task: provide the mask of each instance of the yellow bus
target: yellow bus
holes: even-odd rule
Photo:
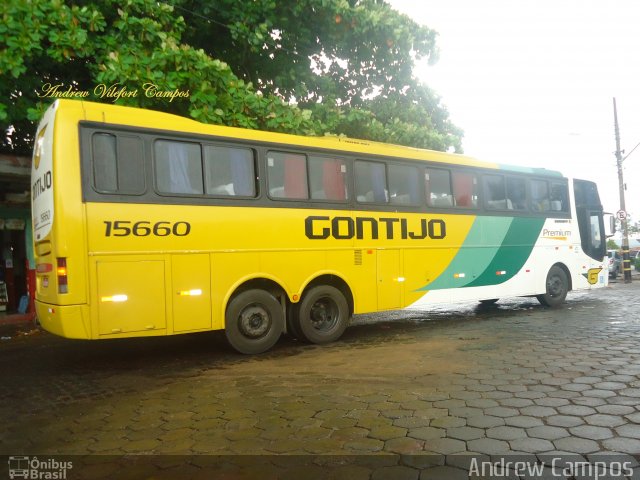
[[[45,113],[37,129],[32,168],[32,205],[37,278],[36,307],[38,319],[46,330],[68,338],[99,339],[176,334],[224,329],[230,345],[243,354],[261,353],[272,347],[285,332],[307,342],[323,344],[340,338],[353,314],[460,301],[494,302],[506,296],[536,296],[545,306],[561,305],[568,291],[603,287],[608,281],[602,206],[594,182],[568,179],[553,171],[481,162],[465,156],[336,137],[307,137],[201,124],[189,119],[155,111],[59,98]]]

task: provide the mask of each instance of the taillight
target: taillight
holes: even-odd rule
[[[47,273],[52,272],[53,268],[52,264],[48,263],[44,263],[42,264],[37,264],[36,267],[36,273]]]
[[[57,258],[57,269],[56,269],[58,284],[58,293],[68,293],[68,286],[67,267],[66,258]]]

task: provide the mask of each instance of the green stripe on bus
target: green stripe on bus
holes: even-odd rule
[[[513,277],[523,266],[530,255],[545,222],[545,218],[505,217],[477,217],[461,248],[448,267],[433,281],[417,290],[424,291],[441,289],[492,285],[503,283]]]
[[[559,171],[536,167],[527,167],[508,164],[498,164],[498,166],[501,170],[505,170],[515,172],[544,176],[549,177],[553,177],[562,178],[562,174]]]
[[[477,216],[463,244],[446,269],[432,282],[417,290],[421,291],[462,287],[466,286],[471,282],[489,266],[503,243],[513,221],[513,217],[489,217]]]
[[[466,285],[467,287],[477,286],[494,285],[504,283],[518,273],[529,257],[545,222],[545,218],[535,218],[515,217],[505,237],[502,245],[491,262],[481,275],[472,282]]]

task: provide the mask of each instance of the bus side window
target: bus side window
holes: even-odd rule
[[[121,134],[117,135],[102,133],[95,133],[92,137],[93,183],[96,191],[104,193],[131,194],[138,195],[144,193],[145,189],[144,160],[142,141],[139,137]]]
[[[253,150],[243,148],[206,145],[204,149],[206,195],[256,197],[256,180],[254,158]]]
[[[203,181],[202,162],[200,145],[195,143],[159,140],[154,143],[155,157],[156,180],[159,191],[166,193],[187,194],[204,194]]]
[[[486,207],[491,210],[504,210],[513,208],[510,200],[506,199],[505,184],[504,176],[500,175],[484,175],[484,191]]]
[[[281,199],[308,199],[308,190],[306,168],[306,156],[301,154],[268,151],[267,155],[268,181],[269,194],[272,198]]]
[[[550,203],[552,211],[565,212],[569,212],[568,192],[568,188],[566,184],[558,183],[552,183],[551,188],[551,199]]]
[[[471,173],[453,171],[452,176],[454,192],[455,204],[458,207],[476,208],[478,201],[478,184],[476,175]]]
[[[97,133],[92,136],[92,156],[93,162],[94,184],[98,191],[107,192],[117,192],[118,188],[117,156],[116,153],[116,139],[115,135],[109,134]]]
[[[426,169],[425,174],[425,188],[427,204],[432,207],[450,207],[454,205],[451,183],[451,176],[449,170],[435,169]]]
[[[539,212],[544,212],[549,211],[551,207],[549,197],[549,190],[547,181],[541,180],[531,180],[531,192],[532,210]]]
[[[345,161],[343,159],[311,156],[308,160],[309,176],[311,195],[311,199],[318,200],[345,201],[347,198],[346,183],[345,179],[347,170]]]
[[[388,192],[386,178],[386,171],[385,164],[377,162],[361,161],[355,161],[355,168],[356,197],[359,203],[388,203]]]
[[[514,210],[527,210],[526,193],[526,182],[524,178],[512,177],[506,177],[506,188],[507,200]]]
[[[590,226],[590,245],[594,251],[599,251],[604,248],[603,244],[603,233],[601,230],[600,218],[600,214],[592,214],[589,216]]]
[[[388,175],[390,198],[390,203],[396,205],[417,205],[421,203],[419,189],[419,173],[417,167],[402,165],[388,164]]]

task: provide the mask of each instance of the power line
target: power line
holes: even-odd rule
[[[629,153],[622,158],[622,161],[626,160],[633,152],[635,150],[640,146],[640,143],[638,143]],[[624,151],[623,152],[624,154]]]

